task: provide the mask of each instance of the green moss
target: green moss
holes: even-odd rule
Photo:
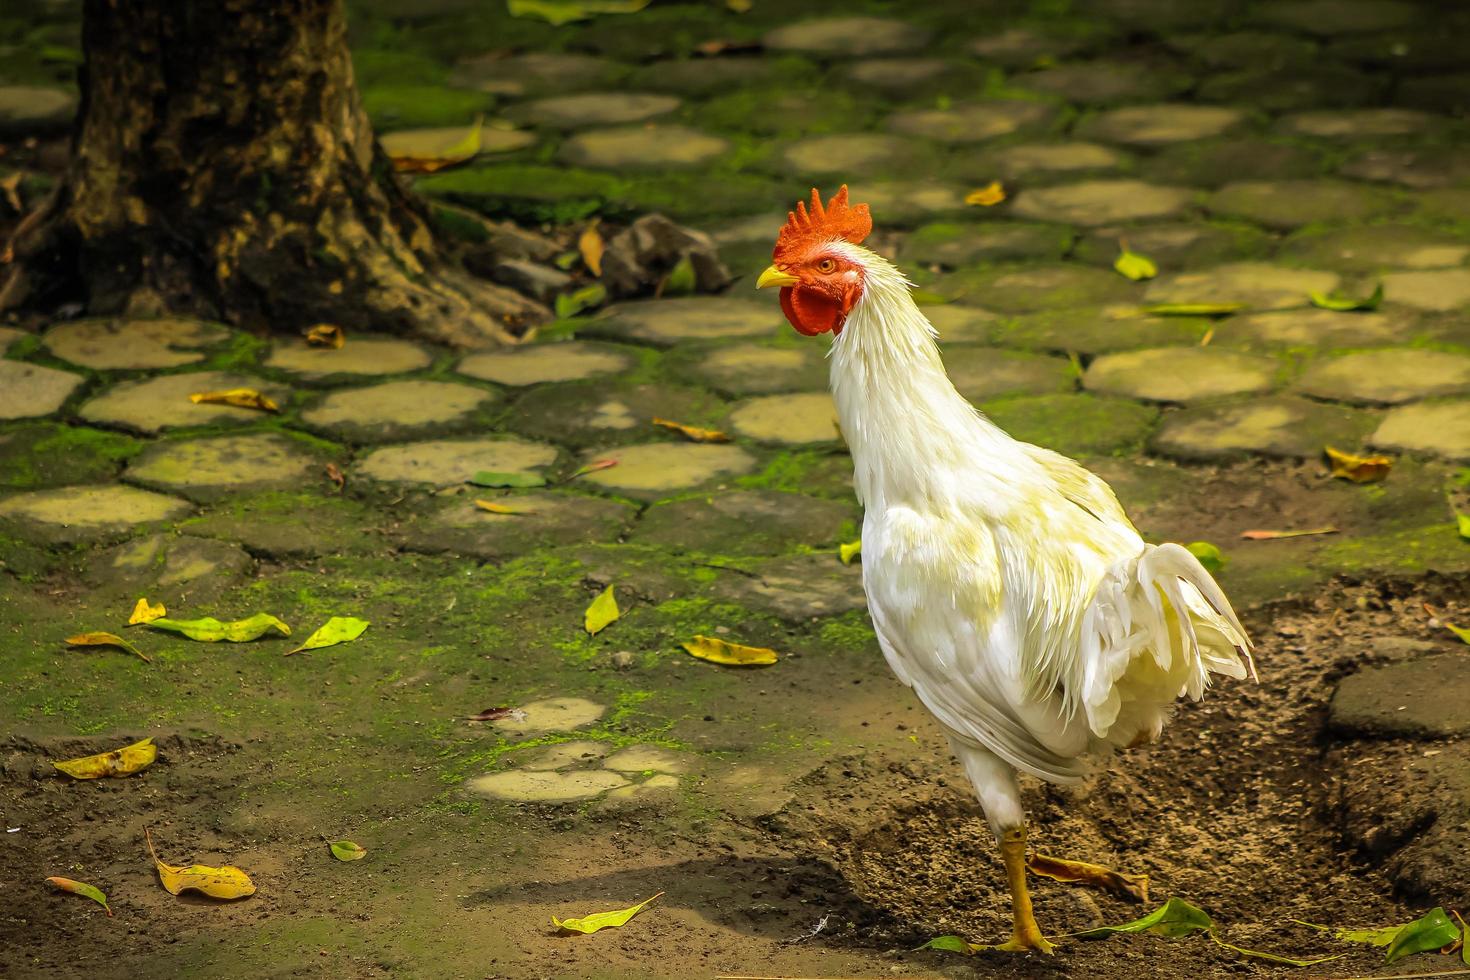
[[[852,461],[846,454],[827,451],[793,451],[780,454],[770,461],[760,473],[738,478],[735,484],[746,489],[771,489],[845,499],[852,497]]]
[[[840,649],[855,650],[865,650],[876,644],[876,636],[866,612],[849,612],[839,618],[826,621],[819,628],[818,636],[823,643]]]
[[[1447,521],[1380,534],[1335,537],[1315,555],[1312,564],[1331,572],[1421,574],[1427,571],[1455,572],[1470,570],[1470,550],[1459,537],[1454,522]]]
[[[812,87],[801,90],[782,85],[768,88],[746,87],[712,99],[699,107],[697,121],[706,128],[788,138],[863,130],[880,112],[880,102],[858,98],[839,87]]]
[[[533,222],[569,223],[581,220],[606,208],[626,188],[626,182],[616,177],[595,172],[529,164],[503,164],[456,169],[419,178],[416,185],[421,192],[463,204],[485,214]]]
[[[442,62],[418,52],[406,50],[359,49],[352,52],[355,77],[360,88],[437,86],[447,81],[448,72]]]
[[[0,488],[25,489],[103,481],[114,476],[123,462],[140,451],[144,445],[141,441],[125,435],[82,426],[68,426],[56,423],[33,423],[0,430]]]
[[[993,421],[1016,439],[1049,448],[1067,455],[1097,455],[1138,450],[1159,418],[1157,408],[1129,400],[1104,398],[1082,393],[1059,393],[1039,396],[1025,396],[982,403],[981,408]]]
[[[379,132],[407,128],[469,125],[479,113],[487,111],[493,105],[493,99],[484,93],[426,85],[381,85],[362,88],[363,105]]]

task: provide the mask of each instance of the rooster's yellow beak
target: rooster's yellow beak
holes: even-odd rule
[[[761,273],[755,284],[758,289],[774,286],[779,286],[783,287],[796,285],[800,282],[798,278],[780,269],[776,265],[772,265]]]

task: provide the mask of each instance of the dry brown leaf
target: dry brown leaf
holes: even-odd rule
[[[341,349],[345,344],[345,332],[340,325],[321,323],[308,328],[304,336],[306,342],[309,346],[332,349]]]
[[[4,193],[6,200],[17,214],[25,210],[19,192],[20,182],[24,175],[22,172],[16,172],[5,178],[0,180],[0,192]]]
[[[1339,529],[1332,527],[1296,530],[1249,530],[1242,532],[1241,537],[1246,540],[1270,540],[1308,536],[1322,535],[1339,533]]]
[[[72,646],[113,646],[129,651],[145,661],[151,663],[151,659],[126,640],[112,633],[98,631],[75,635],[66,638],[65,642]]]
[[[581,234],[578,241],[578,248],[584,264],[594,277],[600,277],[602,258],[605,251],[605,245],[595,223]]]
[[[335,463],[327,462],[324,467],[326,475],[335,485],[340,492],[345,489],[345,476]]]
[[[1366,456],[1359,456],[1337,450],[1330,446],[1326,446],[1325,451],[1331,466],[1331,477],[1346,479],[1358,483],[1378,482],[1386,478],[1393,464],[1393,460],[1389,457],[1380,455]]]
[[[705,443],[722,443],[731,441],[731,437],[722,431],[695,427],[657,417],[650,419],[654,425],[678,432],[693,441]]]
[[[433,173],[444,168],[469,161],[479,154],[483,146],[482,137],[485,119],[481,114],[461,138],[452,143],[429,147],[419,146],[412,133],[390,134],[381,141],[390,157],[395,170],[404,173]]]
[[[279,411],[279,405],[269,397],[254,389],[246,388],[238,388],[218,391],[189,394],[190,401],[196,404],[223,404],[275,413]]]

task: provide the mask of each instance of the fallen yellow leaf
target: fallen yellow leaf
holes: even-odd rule
[[[585,611],[584,626],[589,635],[595,635],[620,617],[620,612],[614,596],[614,587],[610,585],[595,598]]]
[[[157,749],[151,736],[117,750],[76,759],[52,763],[56,769],[77,779],[92,779],[102,777],[119,777],[133,774],[152,764],[157,756]]]
[[[722,431],[695,427],[657,417],[653,417],[650,423],[672,431],[678,432],[693,441],[705,443],[722,443],[731,441],[731,437]]]
[[[969,205],[975,205],[987,207],[997,205],[1007,199],[1002,184],[997,180],[988,185],[973,191],[965,196],[964,202]]]
[[[578,248],[584,264],[594,277],[601,277],[601,264],[605,249],[604,242],[594,223],[582,233],[578,241]]]
[[[1114,267],[1120,274],[1131,280],[1137,281],[1154,278],[1157,274],[1157,266],[1152,260],[1140,254],[1131,251],[1124,245],[1119,255],[1115,260]]]
[[[1330,476],[1349,480],[1358,483],[1378,482],[1386,478],[1393,464],[1393,460],[1389,457],[1380,455],[1366,456],[1359,456],[1337,450],[1327,445],[1325,452],[1329,460],[1331,468]]]
[[[44,880],[63,891],[84,896],[102,905],[108,917],[112,917],[113,915],[105,895],[101,890],[92,885],[67,878],[53,876]]]
[[[849,543],[839,544],[839,557],[842,564],[846,565],[851,564],[852,560],[861,553],[861,539]]]
[[[85,633],[67,637],[64,641],[70,646],[112,646],[127,650],[145,661],[151,663],[151,659],[126,640],[112,633],[98,631]]]
[[[553,916],[551,922],[561,930],[590,934],[605,928],[622,926],[649,905],[665,893],[659,892],[651,898],[629,908],[614,911],[597,913],[585,917],[560,920]]]
[[[167,615],[165,606],[161,603],[152,605],[145,597],[139,599],[128,621],[128,625],[144,624]]]
[[[257,390],[248,388],[238,388],[211,392],[191,393],[189,398],[192,403],[222,404],[271,412],[279,412],[279,405],[270,398]]]
[[[476,507],[486,512],[505,515],[522,515],[535,513],[527,508],[519,508],[509,505],[482,499],[476,499],[474,503]]]
[[[380,140],[389,156],[396,171],[406,173],[432,173],[450,166],[469,161],[479,154],[483,146],[482,139],[484,118],[482,114],[475,121],[465,135],[453,143],[440,147],[426,148],[416,144],[414,134],[408,133],[396,139],[392,133]]]
[[[333,349],[341,349],[345,344],[345,332],[342,327],[334,324],[320,323],[309,328],[305,334],[305,341],[309,346]]]
[[[331,852],[336,859],[343,862],[348,862],[363,859],[366,855],[366,851],[361,845],[349,840],[327,841]]]
[[[232,899],[246,897],[255,893],[256,888],[246,873],[238,867],[231,866],[213,867],[195,865],[183,867],[169,865],[159,860],[151,842],[151,835],[145,827],[145,837],[163,887],[173,895],[177,895],[184,891],[195,890],[213,898]]]
[[[774,650],[743,645],[701,635],[696,635],[692,641],[681,644],[682,648],[697,658],[722,665],[745,666],[768,665],[777,663],[778,655]]]

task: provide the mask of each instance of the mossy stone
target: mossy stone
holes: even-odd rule
[[[11,360],[0,360],[0,421],[42,417],[55,413],[84,382],[85,378],[72,372]]]
[[[794,51],[857,57],[913,50],[922,47],[929,37],[928,30],[902,20],[874,17],[852,16],[803,20],[781,26],[765,35],[761,43],[766,50]]]
[[[698,109],[697,118],[701,126],[717,130],[792,138],[844,132],[865,127],[875,112],[874,102],[854,93],[832,88],[819,91],[808,87],[792,89],[783,86],[764,89],[739,89],[708,100]]]
[[[639,122],[668,114],[679,107],[680,99],[667,95],[626,91],[608,91],[546,97],[519,104],[507,110],[506,116],[517,122],[552,129],[575,129],[594,126],[605,126]]]
[[[1368,440],[1373,447],[1394,451],[1433,455],[1458,463],[1470,463],[1470,400],[1427,402],[1392,408]]]
[[[424,347],[412,342],[395,338],[364,336],[350,336],[344,346],[338,349],[313,347],[303,341],[285,340],[275,342],[264,363],[268,367],[310,382],[332,379],[336,376],[378,376],[412,372],[428,367],[433,361],[432,355]]]
[[[817,444],[835,442],[840,438],[836,408],[829,393],[822,392],[764,395],[737,402],[730,410],[728,424],[734,432],[760,442],[789,445]]]
[[[1038,175],[1063,175],[1120,169],[1128,160],[1122,152],[1098,143],[1076,141],[1064,143],[1022,143],[999,148],[984,155],[983,159],[986,169],[1002,177],[1034,179]]]
[[[491,108],[493,100],[483,92],[462,90],[430,85],[378,85],[364,88],[361,93],[363,106],[378,131],[432,127],[468,127],[476,117]]]
[[[1417,190],[1452,187],[1470,181],[1470,160],[1454,147],[1393,147],[1368,149],[1351,157],[1342,163],[1338,171],[1342,176],[1364,180],[1397,184]]]
[[[530,52],[509,56],[494,52],[487,55],[464,60],[457,67],[454,75],[456,83],[492,94],[516,96],[531,93],[583,89],[609,80],[624,70],[616,62],[583,54],[543,52]]]
[[[91,422],[119,427],[150,435],[172,428],[225,424],[248,424],[260,421],[263,416],[259,410],[214,403],[193,403],[190,394],[223,391],[240,388],[255,389],[280,404],[288,403],[290,392],[283,386],[233,372],[188,372],[114,384],[80,406],[78,416]]]
[[[1437,121],[1427,113],[1402,108],[1365,108],[1345,110],[1317,110],[1290,114],[1279,120],[1278,127],[1284,132],[1296,135],[1326,139],[1371,140],[1389,137],[1402,137],[1424,132]]]
[[[127,486],[108,485],[104,486],[75,486],[18,493],[0,499],[0,529],[10,536],[40,544],[70,544],[102,541],[124,537],[135,529],[176,519],[188,513],[192,505],[175,497]]]
[[[694,167],[706,163],[728,151],[731,145],[725,139],[677,125],[650,126],[588,130],[577,134],[563,143],[560,153],[562,159],[574,165],[617,170],[656,170]]]
[[[1066,358],[968,345],[948,345],[942,350],[944,364],[950,380],[961,395],[975,403],[1008,395],[1049,393],[1073,390],[1076,386],[1076,374],[1070,361]]]
[[[1296,384],[1297,389],[1313,397],[1356,404],[1380,404],[1387,405],[1470,392],[1470,356],[1443,351],[1415,349],[1386,349],[1352,353],[1317,361],[1308,366]]]
[[[1326,156],[1316,147],[1304,145],[1299,141],[1271,140],[1248,136],[1183,142],[1161,148],[1157,153],[1140,160],[1139,171],[1151,180],[1198,187],[1217,187],[1244,180],[1278,180],[1315,177],[1327,166]]]
[[[495,799],[518,803],[563,804],[592,799],[610,790],[630,786],[629,781],[619,774],[603,770],[578,770],[569,772],[549,771],[517,771],[513,770],[484,775],[467,780],[464,785],[468,791]]]
[[[599,486],[636,499],[651,500],[725,481],[751,472],[757,460],[742,448],[731,445],[661,442],[619,448],[611,455],[598,451],[585,454],[585,461],[593,462],[606,458],[616,458],[619,465],[591,472],[582,478],[583,484]]]
[[[844,77],[857,85],[871,87],[893,95],[910,95],[943,83],[961,68],[955,62],[939,58],[925,57],[906,58],[865,58],[850,64],[843,70]]]
[[[133,482],[178,493],[191,499],[203,501],[254,491],[292,487],[317,476],[322,460],[299,442],[274,433],[257,433],[156,442],[128,462],[124,477]]]
[[[1312,308],[1231,317],[1217,326],[1214,344],[1226,346],[1233,345],[1330,349],[1386,344],[1407,340],[1415,325],[1415,317],[1398,312],[1340,312]]]
[[[777,303],[724,297],[689,297],[620,303],[587,327],[584,333],[669,346],[688,340],[765,336],[774,335],[784,320]]]
[[[474,421],[480,409],[498,400],[496,392],[465,384],[431,380],[400,380],[360,387],[340,389],[322,396],[302,411],[301,418],[307,427],[333,438],[355,444],[372,444],[447,433],[462,429]]]
[[[124,461],[141,450],[145,444],[129,436],[82,426],[73,426],[52,422],[36,422],[5,427],[0,433],[0,488],[30,489],[69,484],[104,482],[116,475]]]
[[[652,418],[662,418],[688,425],[709,426],[723,413],[724,403],[715,396],[696,388],[657,384],[615,385],[600,381],[539,386],[518,399],[514,406],[515,428],[520,433],[575,447],[608,446],[645,440],[661,430],[652,425]]]
[[[187,589],[191,598],[218,593],[241,580],[254,569],[254,560],[237,544],[185,535],[153,534],[126,542],[91,556],[83,574],[90,586],[111,594],[138,595],[156,595],[165,590]]]
[[[1022,87],[1062,98],[1075,104],[1103,105],[1121,102],[1167,99],[1188,89],[1193,80],[1179,68],[1151,65],[1137,60],[1096,60],[1084,62],[1070,62],[1040,69],[1018,77],[1015,81]]]
[[[556,461],[557,451],[549,445],[515,438],[459,440],[430,440],[376,449],[354,464],[352,474],[387,483],[410,483],[447,486],[466,482],[476,473],[482,471],[523,474],[538,474]]]
[[[980,409],[996,424],[1016,439],[1045,447],[1069,456],[1087,456],[1114,453],[1139,447],[1158,417],[1158,410],[1154,407],[1123,399],[1103,398],[1084,393],[1060,393],[1010,398],[980,404]]]
[[[1088,263],[1112,267],[1126,244],[1129,250],[1148,256],[1161,269],[1180,269],[1209,265],[1263,253],[1271,246],[1269,233],[1250,226],[1234,224],[1226,225],[1181,221],[1142,225],[1116,225],[1090,229],[1072,250],[1074,257]]]
[[[1330,293],[1340,284],[1340,278],[1336,273],[1249,262],[1222,265],[1196,272],[1179,273],[1154,279],[1145,290],[1144,299],[1149,304],[1187,304],[1240,303],[1253,310],[1273,310],[1307,306],[1312,292]]]
[[[171,368],[203,361],[205,350],[220,345],[230,336],[225,326],[201,321],[175,318],[141,319],[118,318],[73,321],[52,327],[43,336],[42,343],[54,355],[73,364],[99,370]]]
[[[1203,79],[1193,96],[1202,101],[1254,106],[1258,111],[1281,112],[1325,107],[1349,107],[1383,101],[1387,93],[1388,80],[1385,76],[1331,63],[1320,63],[1312,66],[1286,70],[1252,69],[1214,74]]]
[[[379,141],[386,153],[393,158],[409,158],[429,160],[446,158],[466,137],[469,131],[463,126],[450,126],[403,130],[381,134]],[[506,125],[484,126],[479,132],[479,147],[475,157],[511,153],[536,144],[535,134],[512,128]]]
[[[180,532],[240,544],[253,554],[280,560],[294,560],[346,555],[364,555],[387,550],[389,545],[378,526],[380,516],[356,498],[332,493],[325,473],[320,481],[297,488],[227,497],[207,504],[201,514],[181,523]]]
[[[1159,146],[1186,141],[1216,137],[1242,124],[1246,115],[1240,110],[1233,108],[1174,103],[1127,107],[1109,110],[1083,121],[1075,131],[1083,138],[1144,147]]]
[[[701,57],[681,60],[660,60],[637,69],[627,83],[635,88],[669,91],[691,96],[724,93],[733,89],[759,87],[773,80],[778,70],[774,59],[740,57],[718,58]]]
[[[1026,28],[1013,27],[998,31],[988,32],[968,45],[969,51],[985,61],[1010,68],[1029,68],[1041,63],[1058,61],[1084,48],[1086,43],[1083,39],[1058,33],[1049,33]]]
[[[912,141],[885,134],[854,133],[813,137],[801,140],[787,147],[782,153],[785,164],[801,174],[818,174],[839,173],[857,175],[888,174],[901,172],[913,166],[919,158]]]
[[[1012,211],[1018,216],[1044,221],[1093,226],[1116,222],[1158,219],[1176,215],[1187,207],[1194,193],[1187,188],[1158,185],[1132,180],[1098,180],[1057,186],[1023,190],[1016,198]]]
[[[1470,269],[1457,268],[1428,271],[1391,272],[1382,278],[1385,299],[1391,302],[1427,311],[1451,311],[1470,306]]]
[[[1280,254],[1308,265],[1347,273],[1368,274],[1397,269],[1437,269],[1463,265],[1470,256],[1470,238],[1415,225],[1381,224],[1366,226],[1305,232],[1292,237],[1280,250]]]
[[[1093,392],[1157,402],[1189,403],[1227,396],[1263,393],[1273,387],[1279,366],[1272,358],[1210,348],[1155,348],[1100,355],[1089,365],[1083,377],[1083,387]]]
[[[1340,222],[1361,221],[1389,214],[1398,209],[1398,203],[1382,189],[1328,179],[1284,181],[1246,181],[1226,185],[1210,197],[1206,207],[1214,214],[1250,220],[1269,228],[1290,230],[1317,222]]]
[[[1057,107],[1045,102],[1017,100],[993,100],[959,105],[944,109],[920,109],[900,111],[889,118],[887,125],[890,130],[901,134],[929,139],[944,143],[959,144],[977,143],[1025,130],[1037,130],[1046,127],[1057,115]]]
[[[551,491],[526,491],[510,493],[496,490],[474,489],[436,504],[433,510],[405,523],[393,533],[402,549],[429,554],[450,553],[486,560],[501,560],[534,552],[537,548],[616,541],[636,515],[632,506],[604,498]],[[482,499],[516,508],[517,514],[490,513],[474,503]]]
[[[1381,32],[1411,24],[1421,11],[1415,5],[1397,0],[1283,0],[1258,9],[1255,15],[1265,22],[1319,36]]]
[[[828,370],[825,358],[826,344],[810,342],[793,345],[753,342],[720,345],[684,344],[670,353],[665,362],[665,373],[677,380],[698,382],[730,395],[768,394],[787,391],[820,390],[827,386]]]
[[[897,180],[860,180],[851,185],[851,200],[869,204],[876,224],[882,227],[915,225],[942,215],[962,213],[970,209],[964,202],[966,189],[958,185],[926,180],[919,181]]]
[[[836,548],[844,529],[855,529],[861,515],[853,502],[818,498],[802,494],[765,490],[725,490],[654,504],[644,512],[630,534],[631,541],[672,551],[714,554],[771,555],[803,548]]]
[[[819,618],[836,616],[867,608],[858,565],[842,565],[835,553],[825,552],[767,559],[752,566],[749,574],[725,576],[709,587],[710,591],[722,599],[791,623],[804,623]]]
[[[1356,446],[1373,427],[1377,419],[1363,411],[1286,396],[1279,396],[1226,405],[1188,407],[1168,414],[1150,444],[1153,451],[1189,461],[1217,461],[1253,455],[1293,458],[1318,457],[1325,445]]]
[[[938,340],[941,345],[953,343],[988,343],[1001,319],[995,314],[977,307],[955,304],[921,306],[921,311],[938,333]]]
[[[1072,353],[1088,356],[1115,351],[1161,346],[1184,346],[1197,344],[1210,325],[1208,319],[1189,317],[1141,317],[1119,308],[1082,307],[1043,311],[1005,318],[994,325],[990,333],[990,343],[1026,350]]]
[[[1200,33],[1175,34],[1165,40],[1171,49],[1188,55],[1194,60],[1212,69],[1258,67],[1278,69],[1308,64],[1318,55],[1318,46],[1310,40],[1288,34],[1259,31],[1238,31],[1226,32],[1211,31]]]
[[[904,238],[900,246],[900,255],[903,261],[926,265],[937,265],[952,268],[987,262],[1002,262],[1032,259],[1060,259],[1070,247],[1073,237],[1070,230],[1052,225],[1005,222],[988,222],[983,224],[935,223],[922,226]]]
[[[12,136],[31,135],[62,130],[71,122],[77,103],[76,95],[69,90],[49,87],[18,85],[0,85],[0,134]]]
[[[942,277],[933,288],[941,295],[1003,313],[1026,313],[1035,311],[1120,303],[1136,300],[1140,291],[1136,284],[1111,271],[1071,264],[1058,264],[1005,268],[982,268],[959,271]]]
[[[621,345],[582,341],[533,345],[504,351],[489,351],[470,354],[462,360],[455,370],[462,375],[514,387],[520,387],[551,382],[574,381],[620,373],[636,364],[637,352]]]

